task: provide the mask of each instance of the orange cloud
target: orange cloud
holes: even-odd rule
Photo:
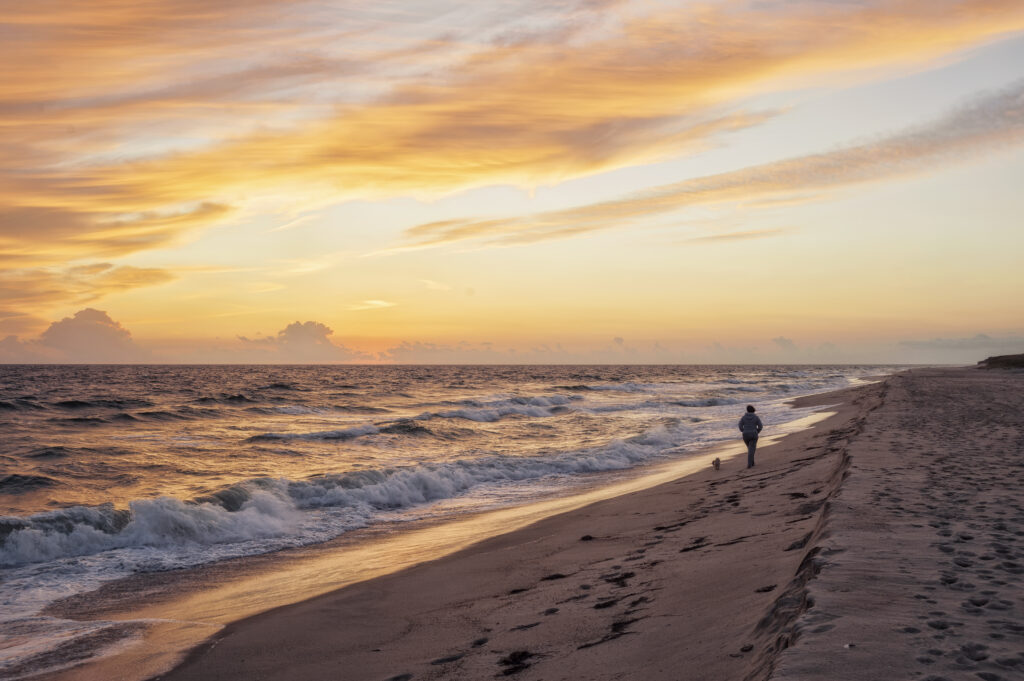
[[[632,225],[640,220],[695,206],[724,203],[761,204],[767,200],[785,200],[795,196],[805,201],[815,193],[927,171],[944,163],[963,162],[977,154],[1024,142],[1024,80],[1005,90],[980,97],[977,101],[930,124],[869,143],[665,185],[619,199],[514,218],[458,219],[421,224],[405,231],[407,246],[395,249],[426,247],[469,240],[482,240],[485,244],[504,245],[536,242]],[[706,237],[712,239],[769,236],[764,231]]]
[[[94,264],[67,268],[12,269],[0,271],[0,298],[5,302],[5,308],[0,310],[0,332],[20,332],[36,329],[46,322],[29,314],[25,310],[37,310],[58,305],[74,305],[90,303],[112,293],[140,287],[166,283],[175,279],[175,275],[165,269],[116,266],[109,263]]]
[[[69,258],[108,257],[167,245],[183,232],[224,219],[256,196],[316,196],[323,201],[403,195],[433,195],[493,183],[539,184],[675,155],[706,145],[717,134],[756,124],[771,114],[739,112],[738,104],[751,93],[786,88],[807,78],[888,64],[920,62],[1024,28],[1024,6],[1017,0],[965,0],[945,4],[918,0],[857,5],[824,3],[691,5],[669,9],[627,2],[532,4],[453,12],[450,36],[416,29],[428,19],[400,3],[375,5],[372,12],[355,3],[186,0],[177,3],[69,2],[26,2],[8,10],[0,61],[7,64],[0,89],[0,258],[27,266],[49,264]],[[531,29],[532,12],[543,12],[542,28]]]

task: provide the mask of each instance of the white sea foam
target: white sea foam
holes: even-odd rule
[[[733,398],[717,397],[706,397],[708,398],[672,401],[673,404],[684,407],[699,408],[721,406],[732,405],[741,403],[741,401]]]
[[[540,418],[551,416],[567,411],[570,404],[578,398],[561,395],[548,395],[544,396],[520,397],[491,401],[462,400],[458,404],[464,404],[467,408],[432,412],[425,412],[415,417],[418,421],[440,418],[453,418],[481,422],[494,422],[506,417],[516,415]]]
[[[0,566],[8,567],[131,548],[196,550],[201,546],[241,543],[257,539],[287,538],[283,546],[322,540],[328,535],[340,533],[382,512],[454,497],[487,484],[530,481],[543,478],[628,468],[652,459],[679,442],[682,425],[672,428],[660,425],[641,435],[580,451],[538,456],[492,456],[441,463],[354,471],[299,480],[261,478],[241,483],[197,503],[166,497],[133,501],[126,513],[110,506],[76,507],[24,517],[0,517],[0,525],[12,529],[0,546]],[[340,507],[352,511],[333,527],[322,518],[309,518],[307,511]],[[145,562],[151,564],[155,556],[147,554]]]
[[[111,519],[114,510],[108,506],[91,508],[77,507],[35,515],[28,518],[0,518],[0,523],[15,527],[0,545],[0,566],[4,567],[48,561],[66,557],[88,555],[110,550],[131,547],[165,547],[192,546],[243,541],[259,537],[284,535],[294,531],[300,524],[300,516],[293,505],[269,492],[256,490],[238,511],[230,512],[215,503],[188,503],[169,497],[139,500],[131,502],[128,522],[119,528]]]

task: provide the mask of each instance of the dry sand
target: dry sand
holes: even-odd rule
[[[829,501],[823,532],[814,540],[813,571],[818,574],[807,584],[809,607],[797,621],[797,642],[780,656],[774,678],[790,680],[851,679],[966,679],[988,681],[1024,678],[1024,372],[969,370],[917,370],[889,378],[882,408],[872,412],[844,449],[844,480],[839,494]]]
[[[1024,676],[1024,615],[1021,611],[1024,503],[1022,492],[1024,374],[973,370],[917,370],[817,400],[843,401],[835,417],[759,451],[756,469],[743,470],[743,457],[662,486],[606,500],[482,542],[453,555],[234,623],[163,679],[397,680],[514,678],[553,681],[563,679],[723,680],[766,679],[1012,679]]]

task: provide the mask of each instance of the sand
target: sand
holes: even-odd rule
[[[915,370],[889,379],[882,407],[868,415],[857,436],[845,446],[842,488],[829,502],[824,531],[815,539],[814,577],[807,585],[808,608],[797,622],[798,640],[778,658],[776,678],[789,680],[834,679],[1024,679],[1024,413],[1024,372]]]
[[[162,679],[317,679],[390,680],[515,678],[552,681],[562,679],[726,680],[765,679],[1010,679],[1024,676],[1024,606],[1021,602],[1024,558],[1024,428],[1024,374],[965,369],[912,371],[878,383],[815,399],[823,403],[842,402],[828,421],[759,450],[755,469],[746,470],[742,442],[724,465],[658,487],[602,501],[487,540],[452,555],[233,623]]]

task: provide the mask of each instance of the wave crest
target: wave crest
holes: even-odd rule
[[[8,567],[129,548],[171,549],[278,537],[279,547],[322,541],[373,519],[382,512],[455,497],[481,485],[512,483],[552,476],[572,475],[629,468],[657,456],[673,439],[670,432],[660,430],[590,450],[532,457],[496,456],[477,459],[321,475],[303,480],[263,478],[249,480],[188,502],[168,497],[132,501],[127,510],[115,509],[110,503],[95,507],[75,507],[23,517],[0,517],[0,567]],[[332,515],[314,517],[309,514],[334,509],[341,510],[337,524],[330,525]]]

